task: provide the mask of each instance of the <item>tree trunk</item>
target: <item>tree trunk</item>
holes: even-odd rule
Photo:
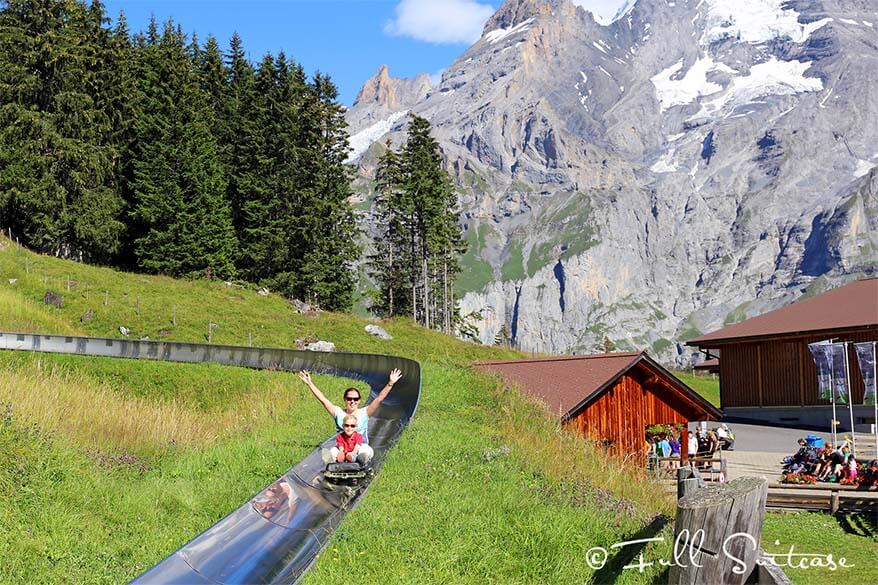
[[[422,262],[423,268],[423,280],[424,292],[423,303],[425,315],[425,327],[431,328],[429,306],[429,293],[428,270],[428,264],[426,250],[425,250]]]
[[[412,294],[412,317],[416,324],[419,320],[417,306],[417,279],[416,270],[417,248],[415,236],[415,224],[413,215],[410,219],[410,227],[411,253],[409,270],[410,268],[410,278]]]
[[[678,500],[675,522],[675,550],[678,542],[683,553],[680,563],[670,567],[668,584],[712,583],[734,585],[743,585],[753,570],[758,553],[767,495],[767,480],[755,477],[741,477],[731,482],[689,491],[686,496]]]
[[[447,250],[444,255],[443,264],[443,321],[444,331],[446,334],[450,334],[450,309],[448,303],[448,289]]]
[[[394,260],[394,253],[393,255],[394,247],[392,242],[390,248],[389,270],[387,283],[389,296],[389,316],[393,318],[394,312],[394,289],[395,283]]]

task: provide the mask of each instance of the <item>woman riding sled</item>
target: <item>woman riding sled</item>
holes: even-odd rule
[[[338,432],[343,432],[345,418],[352,415],[356,417],[357,425],[355,430],[362,436],[363,444],[359,447],[357,459],[363,463],[369,462],[374,453],[368,442],[368,418],[373,415],[390,392],[394,384],[402,378],[402,371],[394,368],[390,373],[387,383],[375,398],[366,407],[359,407],[361,396],[359,389],[351,387],[346,389],[343,394],[344,408],[337,406],[326,397],[313,382],[309,371],[303,370],[298,373],[299,378],[305,383],[335,421]]]

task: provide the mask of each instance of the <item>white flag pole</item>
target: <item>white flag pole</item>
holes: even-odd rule
[[[873,355],[873,383],[875,394],[873,397],[874,411],[875,416],[873,422],[873,430],[875,435],[876,453],[876,457],[878,457],[878,346],[878,342],[872,341]]]
[[[839,447],[836,431],[837,425],[837,420],[835,396],[834,363],[831,346],[832,340],[830,340],[830,345],[827,346],[828,352],[828,359],[830,367],[830,386],[829,390],[830,394],[830,399],[832,407],[832,416],[831,427],[833,448],[838,449]]]
[[[848,402],[850,415],[851,431],[851,437],[852,445],[851,452],[852,456],[856,457],[856,448],[855,433],[853,409],[853,404],[851,387],[850,374],[848,355],[848,348],[849,342],[844,342],[845,376],[848,395]]]

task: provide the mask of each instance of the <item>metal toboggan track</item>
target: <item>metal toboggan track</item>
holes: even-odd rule
[[[325,489],[319,477],[323,467],[318,447],[271,485],[137,578],[132,583],[198,584],[295,583],[309,568],[349,509],[358,502],[362,492],[351,498],[342,493]],[[0,349],[196,363],[207,362],[233,366],[290,371],[309,369],[315,372],[353,378],[368,383],[374,395],[385,383],[392,368],[402,369],[403,377],[370,419],[369,431],[370,443],[375,452],[374,463],[376,472],[416,410],[420,396],[421,376],[419,363],[405,358],[384,355],[313,352],[274,348],[262,348],[156,341],[9,333],[0,333]],[[327,445],[334,441],[334,434],[323,443]]]

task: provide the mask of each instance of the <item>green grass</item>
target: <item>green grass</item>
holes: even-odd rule
[[[721,407],[720,400],[719,379],[710,374],[700,374],[678,371],[673,371],[674,375],[719,409]]]
[[[88,380],[106,380],[119,397],[94,405],[102,419],[116,418],[116,403],[132,393],[149,397],[145,405],[169,402],[167,378],[175,380],[190,394],[174,401],[176,413],[194,412],[210,421],[224,416],[224,408],[235,402],[229,394],[247,398],[226,430],[194,446],[188,436],[154,445],[137,436],[137,431],[123,425],[117,435],[88,435],[85,428],[71,428],[77,417],[69,409],[52,417],[34,417],[31,398],[40,400],[39,387],[31,392],[26,384],[17,384],[20,393],[0,403],[0,522],[0,583],[117,583],[132,579],[255,494],[314,448],[327,434],[331,424],[320,406],[302,385],[289,382],[279,390],[290,397],[280,401],[273,385],[259,382],[282,374],[200,364],[194,365],[17,353],[0,355],[4,361],[0,381],[19,381],[37,369],[61,370],[65,376],[64,394],[75,396],[92,388]],[[330,395],[337,395],[351,381],[321,376],[318,382]],[[200,396],[225,385],[232,392],[205,400]],[[142,407],[135,416],[149,418],[154,412]]]
[[[609,468],[593,458],[559,456],[564,448],[589,453],[586,440],[569,436],[548,420],[539,409],[516,393],[504,392],[491,381],[459,368],[426,366],[424,373],[425,386],[419,412],[369,489],[368,502],[352,511],[305,581],[308,585],[346,581],[355,565],[357,583],[523,583],[565,584],[590,582],[595,573],[585,562],[585,551],[594,546],[606,547],[642,530],[653,514],[668,510],[667,501],[655,497],[655,487]],[[625,574],[620,583],[648,582],[657,572],[643,574]],[[609,492],[600,485],[600,475],[617,482],[618,492]]]
[[[203,342],[209,321],[220,323],[213,342],[292,347],[295,339],[313,336],[330,340],[344,350],[402,355],[422,361],[424,378],[420,409],[360,505],[347,518],[309,575],[307,583],[348,581],[353,567],[357,583],[532,583],[559,584],[597,582],[641,583],[661,579],[661,572],[622,571],[617,559],[597,573],[584,560],[588,548],[656,534],[647,528],[656,515],[671,513],[672,503],[637,471],[606,460],[595,445],[564,430],[538,406],[467,367],[472,361],[516,357],[516,352],[464,343],[420,328],[403,319],[381,323],[395,338],[382,342],[364,333],[365,319],[343,314],[297,315],[286,300],[215,282],[191,282],[122,273],[31,254],[7,245],[0,253],[0,328],[118,337],[121,323],[132,329],[132,335]],[[264,488],[332,432],[332,423],[302,385],[289,374],[217,366],[0,352],[0,583],[117,583],[133,578]],[[824,532],[850,550],[849,557],[866,566],[875,542],[824,527],[774,521],[769,514],[766,539],[776,532],[804,546]],[[331,396],[339,396],[347,380],[322,376],[317,382]],[[49,308],[40,302],[48,287],[66,296],[61,309]],[[179,436],[176,430],[214,427],[216,432]],[[712,382],[702,385],[680,376],[708,398]],[[82,324],[79,318],[90,307],[96,315]],[[177,306],[177,325],[170,324],[173,306]],[[650,544],[647,556],[665,551]]]
[[[13,423],[0,424],[0,451],[3,463],[0,467],[0,555],[0,583],[115,583],[127,581],[145,570],[258,492],[314,446],[303,443],[292,420],[278,423],[203,449],[187,451],[151,465],[145,473],[131,454],[106,454],[99,464],[80,447],[60,436],[36,430],[23,430]]]
[[[7,245],[0,253],[0,306],[4,307],[13,301],[27,307],[27,316],[20,318],[21,311],[0,311],[0,330],[15,330],[22,321],[32,322],[38,331],[121,338],[118,327],[125,326],[130,330],[129,338],[171,339],[176,341],[207,342],[210,322],[217,324],[212,333],[212,343],[274,347],[294,347],[296,339],[320,338],[334,342],[339,351],[378,353],[461,364],[481,359],[499,359],[517,354],[498,348],[469,344],[417,326],[407,318],[384,321],[380,324],[395,338],[390,341],[379,340],[365,332],[366,319],[338,313],[322,313],[318,315],[299,315],[288,301],[276,295],[262,296],[250,288],[237,285],[230,286],[218,281],[186,281],[162,277],[127,273],[60,260]],[[41,302],[47,290],[59,292],[64,298],[61,308],[47,307]],[[90,309],[95,313],[90,321],[80,324],[80,317]],[[7,285],[8,278],[17,278],[15,285]],[[71,291],[66,290],[68,276],[71,282]]]
[[[677,333],[676,338],[678,342],[684,342],[695,338],[701,335],[702,333],[691,321],[687,320],[682,327]]]
[[[489,185],[486,179],[477,173],[466,169],[462,174],[461,179],[461,187],[468,189],[471,193],[482,194],[487,193],[489,189]]]
[[[521,240],[515,240],[509,245],[508,252],[508,256],[501,269],[501,276],[503,281],[518,280],[522,280],[526,278],[523,256]]]
[[[487,239],[493,232],[493,228],[487,224],[481,224],[476,227],[471,227],[466,234],[467,249],[461,260],[461,272],[455,285],[459,294],[481,290],[494,279],[493,269],[489,263],[482,258],[481,253],[485,246]]]
[[[339,558],[357,558],[367,565],[359,582],[448,582],[563,583],[587,580],[593,572],[581,561],[586,547],[610,543],[639,529],[668,502],[656,499],[648,484],[604,464],[601,455],[573,460],[558,455],[568,444],[587,454],[596,448],[558,428],[551,417],[516,393],[504,393],[493,380],[469,371],[471,361],[515,357],[513,351],[464,343],[418,327],[404,319],[381,323],[395,338],[382,342],[362,331],[367,320],[341,314],[297,315],[286,300],[218,282],[194,282],[117,272],[37,255],[8,245],[0,254],[0,328],[119,337],[118,326],[129,327],[132,336],[204,342],[209,321],[219,323],[212,342],[291,347],[297,337],[333,340],[341,350],[402,355],[422,361],[425,378],[421,409],[362,503],[349,518],[327,552]],[[215,366],[9,352],[0,356],[0,582],[117,582],[133,578],[264,488],[333,431],[331,422],[302,385],[289,374]],[[310,582],[336,578],[337,560],[324,553]],[[350,381],[322,376],[318,384],[335,397]],[[60,310],[41,303],[47,289],[65,296]],[[503,551],[502,558],[484,554],[488,547]],[[94,318],[80,322],[79,317],[91,308]]]
[[[531,248],[527,261],[527,272],[528,276],[532,276],[539,270],[555,260],[551,254],[556,245],[554,241],[549,242],[544,242],[536,244]]]
[[[672,341],[665,338],[661,338],[652,343],[652,347],[654,352],[659,353],[669,348],[673,345]]]
[[[532,220],[533,232],[550,238],[535,242],[527,259],[527,275],[532,276],[540,269],[561,259],[567,259],[582,253],[598,243],[593,225],[593,209],[590,197],[582,192],[558,194],[546,201],[542,212]]]
[[[831,554],[837,563],[842,556],[850,568],[839,567],[834,571],[820,567],[796,568],[783,567],[786,574],[797,585],[805,585],[831,583],[838,585],[858,585],[868,583],[878,583],[878,523],[875,518],[855,515],[833,517],[825,514],[801,512],[797,513],[766,513],[762,536],[762,548],[769,553],[778,554],[778,562],[789,552],[791,544],[795,549],[794,553]]]
[[[135,396],[157,401],[174,401],[179,404],[205,411],[215,410],[228,405],[232,401],[272,385],[287,386],[298,390],[299,383],[286,372],[230,367],[211,363],[195,364],[155,361],[22,352],[0,352],[0,367],[4,372],[27,371],[36,367],[57,368],[67,372],[78,374],[93,385],[104,384],[121,396]],[[354,384],[365,388],[364,384]]]
[[[9,331],[28,333],[42,331],[56,331],[61,334],[77,334],[79,331],[77,327],[69,323],[61,316],[47,310],[34,300],[22,297],[11,288],[16,285],[8,285],[10,288],[0,288],[0,320]]]
[[[724,320],[724,326],[728,326],[743,321],[747,318],[746,314],[746,310],[750,302],[745,302],[740,304],[734,309],[729,313],[726,316]]]

